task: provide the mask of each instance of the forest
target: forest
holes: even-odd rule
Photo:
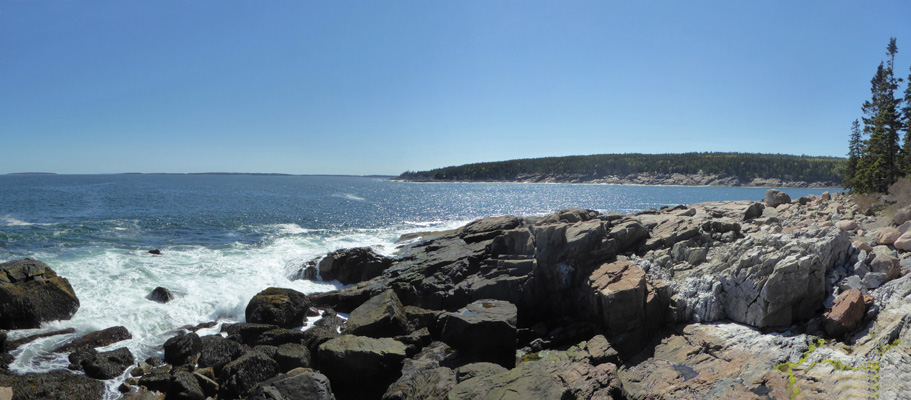
[[[409,171],[399,175],[399,179],[413,181],[508,181],[521,180],[523,176],[532,175],[585,177],[589,179],[611,176],[622,176],[645,173],[662,174],[712,174],[736,177],[745,180],[756,178],[774,178],[791,181],[820,182],[841,182],[844,170],[845,159],[836,157],[821,157],[772,154],[703,152],[675,154],[606,154],[540,158],[478,163],[434,169],[427,171]]]

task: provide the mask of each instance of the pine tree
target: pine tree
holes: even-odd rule
[[[857,179],[857,173],[858,163],[863,153],[863,145],[861,137],[861,131],[859,122],[856,118],[852,124],[850,137],[848,158],[844,174],[844,184],[846,189],[855,189],[855,182]]]
[[[911,73],[909,73],[906,86],[904,93],[904,106],[902,110],[902,118],[904,133],[902,143],[902,153],[903,167],[902,171],[904,175],[911,175]]]
[[[886,193],[888,189],[900,176],[898,133],[901,126],[900,116],[898,112],[899,102],[894,96],[894,92],[898,87],[898,82],[893,73],[894,56],[897,52],[896,39],[891,37],[886,54],[890,58],[885,65],[881,62],[874,77],[871,81],[871,100],[865,102],[862,108],[865,115],[863,119],[864,125],[864,133],[869,135],[864,151],[855,172],[854,187],[860,192],[869,192],[874,191]]]

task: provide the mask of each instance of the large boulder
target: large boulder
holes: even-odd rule
[[[302,325],[310,308],[310,301],[305,294],[292,289],[280,288],[267,288],[253,297],[248,304],[245,312],[246,322],[251,323],[273,324],[285,328],[292,328]]]
[[[188,364],[195,364],[202,349],[202,343],[200,337],[195,333],[182,333],[167,340],[163,345],[164,353],[164,360],[168,363],[176,366]]]
[[[407,317],[404,311],[404,307],[394,291],[388,290],[378,295],[373,297],[351,312],[347,324],[347,332],[353,335],[375,337],[390,337],[407,334],[409,329]]]
[[[749,205],[745,211],[744,210],[744,215],[743,220],[746,221],[761,217],[763,213],[765,207],[762,203],[756,202]]]
[[[199,380],[196,375],[184,370],[179,370],[171,374],[171,379],[168,386],[167,393],[167,398],[191,400],[205,400],[206,396]]]
[[[146,299],[160,303],[166,303],[174,299],[174,296],[171,291],[166,288],[162,287],[157,287],[145,297]]]
[[[863,319],[865,310],[864,298],[860,290],[852,289],[842,293],[837,297],[831,310],[825,314],[825,329],[827,334],[833,337],[839,338],[855,329]]]
[[[911,251],[911,230],[902,234],[899,238],[894,241],[893,246],[897,249],[903,251]]]
[[[502,300],[476,300],[459,311],[448,314],[442,332],[442,341],[459,351],[460,355],[474,361],[485,361],[499,364],[507,368],[515,367],[516,330],[517,322],[517,307]]]
[[[891,227],[885,227],[876,234],[874,239],[877,244],[882,245],[891,245],[902,236],[902,232],[900,232],[897,228]]]
[[[318,262],[317,266],[321,278],[326,281],[337,280],[343,284],[350,284],[372,279],[378,276],[392,264],[392,259],[376,254],[371,248],[359,248],[343,249],[328,254]]]
[[[89,333],[55,349],[54,352],[62,353],[75,351],[81,349],[103,347],[114,343],[132,338],[130,332],[122,325],[113,327]]]
[[[788,204],[792,201],[788,194],[775,189],[770,189],[766,191],[764,200],[766,204],[770,207],[776,207],[782,204]]]
[[[378,339],[351,335],[344,335],[320,344],[317,354],[319,369],[329,378],[334,393],[340,400],[355,399],[380,398],[388,386],[400,376],[403,361],[406,356],[406,345],[389,338]]]
[[[220,373],[223,367],[232,361],[238,358],[246,352],[243,345],[237,342],[223,338],[219,335],[209,335],[200,338],[201,345],[200,356],[197,362],[200,368],[204,368],[211,367],[216,374]]]
[[[288,343],[277,347],[275,355],[272,357],[279,365],[280,371],[287,372],[297,368],[309,368],[312,366],[311,353],[305,344]]]
[[[302,372],[290,374],[282,374],[259,384],[253,389],[247,399],[254,400],[335,400],[335,396],[332,392],[329,380],[326,376],[317,372]]]
[[[28,259],[8,261],[0,265],[0,329],[19,329],[38,328],[42,322],[54,320],[69,319],[78,310],[80,303],[71,286],[65,278],[60,277],[49,267],[41,261]]]
[[[603,265],[590,275],[588,282],[589,300],[590,311],[600,325],[604,326],[618,350],[628,356],[638,351],[649,339],[665,319],[667,300],[662,297],[655,285],[648,281],[643,270],[630,261],[622,260]]]
[[[95,400],[103,398],[105,391],[105,385],[100,381],[81,375],[77,375],[64,370],[57,370],[46,373],[15,375],[0,372],[0,387],[8,387],[12,389],[13,399],[32,400],[58,399],[75,400]]]
[[[258,351],[251,351],[224,366],[219,376],[220,387],[219,388],[219,398],[236,398],[244,396],[259,383],[267,380],[275,376],[279,373],[279,366],[275,361]]]
[[[132,366],[134,362],[134,358],[131,352],[125,346],[111,351],[103,352],[99,352],[92,358],[83,362],[82,367],[88,377],[105,380],[114,378],[120,376],[128,367]]]

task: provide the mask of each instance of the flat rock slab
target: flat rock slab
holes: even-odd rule
[[[326,375],[332,384],[333,391],[340,400],[353,399],[380,398],[388,386],[400,376],[403,361],[406,357],[406,346],[400,342],[389,338],[373,338],[350,335],[343,335],[319,345],[317,358],[320,371]]]

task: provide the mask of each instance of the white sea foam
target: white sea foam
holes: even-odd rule
[[[21,220],[17,219],[13,217],[9,214],[0,217],[0,225],[11,226],[25,226],[40,225],[44,226],[55,225],[50,223],[34,223]]]
[[[338,193],[331,196],[335,197],[342,198],[355,201],[365,201],[365,198],[348,193]]]
[[[334,234],[311,234],[302,229],[295,235],[286,234],[296,230],[294,223],[273,230],[274,234],[259,244],[237,244],[224,248],[209,248],[202,246],[178,246],[162,247],[160,256],[151,255],[142,250],[94,249],[62,254],[53,250],[33,255],[44,261],[70,281],[81,303],[79,310],[70,320],[45,323],[39,330],[17,331],[16,336],[73,327],[77,333],[38,340],[19,349],[11,369],[19,373],[47,371],[68,366],[66,355],[50,353],[52,349],[85,333],[120,325],[124,326],[134,335],[132,339],[114,344],[109,349],[127,346],[139,361],[151,356],[161,356],[159,347],[181,327],[210,321],[229,322],[243,321],[245,306],[255,294],[268,287],[285,287],[308,293],[326,291],[341,287],[337,282],[316,282],[288,279],[289,273],[307,261],[339,248],[368,246],[383,254],[392,254],[395,250],[394,241],[408,230],[382,229],[353,230]],[[144,298],[157,286],[168,288],[177,298],[166,304],[160,304]],[[117,398],[116,388],[123,379],[108,380],[108,398]],[[218,332],[217,327],[201,333],[209,334]]]

